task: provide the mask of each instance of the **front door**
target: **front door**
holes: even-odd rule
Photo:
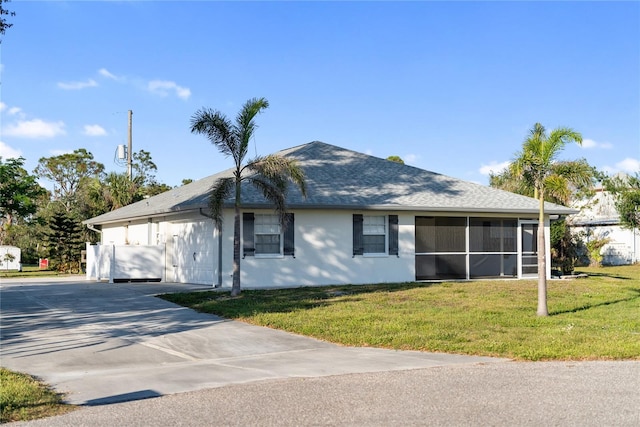
[[[529,221],[525,222],[524,221],[520,223],[521,229],[521,260],[520,264],[521,270],[521,277],[537,277],[538,267],[537,254],[538,256],[537,240],[538,222]]]

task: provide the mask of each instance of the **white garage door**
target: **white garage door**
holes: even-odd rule
[[[172,236],[168,260],[171,260],[174,276],[174,281],[180,283],[213,284],[215,279],[216,264],[215,263],[216,257],[214,241],[214,227],[212,221],[204,221],[173,223],[172,228]]]

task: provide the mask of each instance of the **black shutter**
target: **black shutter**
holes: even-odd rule
[[[363,255],[364,251],[363,238],[363,214],[353,214],[353,256],[359,255]]]
[[[389,215],[388,219],[389,225],[389,255],[394,255],[399,256],[398,233],[398,215]]]
[[[243,257],[255,255],[254,230],[254,213],[243,213]]]
[[[294,213],[286,213],[287,217],[286,222],[284,225],[284,238],[283,251],[285,256],[288,255],[295,257],[295,244],[294,237],[295,233],[294,220]]]

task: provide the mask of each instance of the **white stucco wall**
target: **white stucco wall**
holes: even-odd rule
[[[241,260],[241,279],[243,287],[270,287],[331,284],[353,284],[414,281],[413,234],[413,219],[407,215],[399,214],[399,256],[352,256],[352,240],[353,214],[358,212],[346,211],[315,211],[293,212],[295,216],[295,257],[270,257],[250,256]],[[229,264],[225,276],[223,286],[231,286],[231,264]],[[257,213],[271,213],[268,211],[251,211]],[[386,214],[396,212],[379,212]]]
[[[241,260],[241,279],[243,288],[339,284],[355,284],[415,281],[415,217],[436,215],[447,216],[465,216],[458,213],[446,213],[378,211],[380,215],[398,214],[399,225],[399,256],[352,256],[353,213],[367,213],[348,210],[311,210],[295,211],[295,258],[288,256],[269,257],[249,256]],[[128,240],[132,249],[137,241],[164,244],[164,280],[172,282],[207,284],[214,285],[218,283],[219,254],[218,247],[218,233],[214,228],[212,219],[202,216],[198,211],[185,214],[123,223],[103,226],[103,242],[121,245]],[[221,275],[222,286],[227,288],[232,286],[233,228],[233,210],[226,210],[222,233]],[[263,213],[273,213],[269,210],[245,209],[244,212]],[[500,217],[513,218],[512,216],[486,215],[491,218]],[[546,236],[549,241],[548,219],[546,225]],[[550,275],[550,263],[547,263],[547,275]]]
[[[635,263],[640,259],[640,235],[637,230],[623,228],[620,224],[620,216],[615,207],[615,196],[609,192],[598,189],[593,197],[587,200],[576,201],[574,207],[581,209],[579,213],[568,218],[572,233],[585,240],[590,236],[610,239],[610,243],[604,246],[601,252],[603,256],[603,265],[619,265]]]
[[[611,241],[603,247],[601,251],[604,265],[623,265],[638,262],[640,258],[640,235],[637,230],[626,229],[618,225],[590,225],[586,226],[574,226],[571,228],[572,232],[584,240],[587,240],[587,235],[599,238],[607,238]]]
[[[21,249],[14,246],[2,245],[0,248],[0,270],[19,270],[21,267]]]

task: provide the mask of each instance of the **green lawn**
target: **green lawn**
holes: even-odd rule
[[[29,420],[63,414],[75,409],[75,406],[62,404],[62,396],[61,396],[42,383],[30,376],[14,372],[0,367],[0,423]]]
[[[466,282],[387,284],[360,286],[303,287],[294,289],[245,291],[238,298],[231,298],[227,292],[204,292],[163,295],[165,299],[202,311],[255,324],[284,330],[350,346],[364,346],[506,357],[521,360],[587,360],[640,359],[640,265],[577,269],[590,275],[585,279],[550,281],[548,287],[549,318],[536,317],[537,281],[501,280]]]
[[[0,269],[0,278],[19,278],[40,277],[44,278],[47,277],[51,277],[66,276],[70,274],[63,274],[53,270],[40,270],[38,266],[27,265],[23,265],[22,271],[12,270],[4,270]]]

